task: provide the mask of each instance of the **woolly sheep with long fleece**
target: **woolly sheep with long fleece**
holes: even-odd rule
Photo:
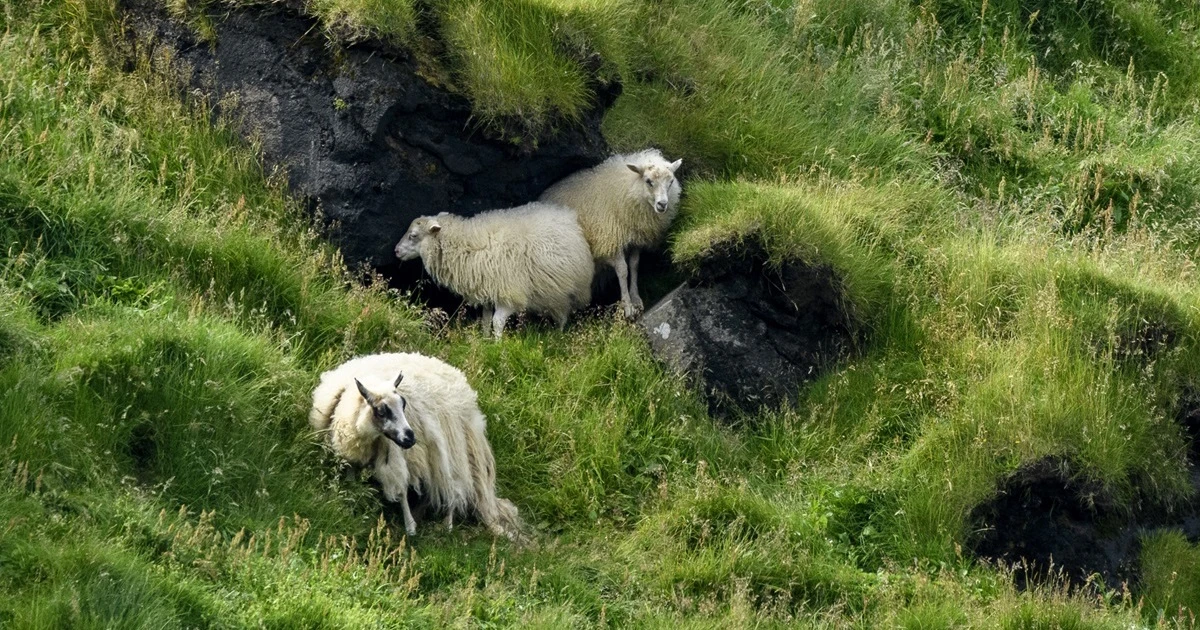
[[[401,261],[421,257],[425,268],[435,281],[460,295],[471,305],[483,307],[483,327],[486,335],[490,324],[497,337],[501,336],[507,319],[512,313],[530,310],[552,315],[560,328],[564,327],[573,308],[589,302],[594,266],[587,242],[573,210],[554,204],[535,202],[514,208],[489,211],[469,218],[443,213],[435,217],[425,216],[414,220],[394,250]]]
[[[334,452],[357,465],[371,465],[388,501],[401,503],[406,530],[411,536],[417,528],[406,497],[409,486],[426,495],[433,507],[445,512],[447,526],[451,528],[455,514],[465,514],[471,509],[492,532],[516,540],[522,528],[515,505],[495,495],[495,460],[486,436],[486,418],[477,405],[477,395],[461,371],[437,359],[414,353],[391,353],[357,357],[323,374],[313,396],[310,423],[317,430],[328,430]]]
[[[626,317],[632,318],[644,308],[637,285],[638,268],[641,250],[659,245],[677,212],[682,187],[674,175],[683,161],[668,162],[657,149],[649,149],[637,153],[614,155],[596,167],[577,172],[554,184],[541,195],[540,200],[557,203],[575,209],[594,258],[612,266],[616,273]]]

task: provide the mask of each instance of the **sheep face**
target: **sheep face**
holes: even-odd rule
[[[646,202],[659,214],[666,212],[670,204],[670,194],[673,187],[678,189],[679,185],[675,177],[675,172],[682,163],[681,159],[672,163],[663,165],[656,164],[644,165],[627,164],[626,166],[642,180],[638,188]]]
[[[399,260],[406,261],[421,257],[422,253],[422,244],[428,239],[436,238],[441,226],[435,217],[420,217],[412,222],[408,230],[395,247],[395,254]]]
[[[397,376],[392,388],[384,392],[373,392],[369,390],[356,378],[355,380],[359,393],[372,409],[372,424],[378,432],[395,443],[403,449],[411,448],[415,443],[415,436],[405,414],[407,403],[404,397],[400,395],[397,389],[403,378],[402,374]]]

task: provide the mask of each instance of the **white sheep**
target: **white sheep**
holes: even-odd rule
[[[373,467],[373,476],[380,482],[385,500],[400,503],[408,535],[415,534],[416,526],[407,498],[408,487],[420,491],[435,509],[445,511],[447,527],[452,527],[455,514],[465,514],[471,509],[492,532],[518,541],[522,529],[515,505],[495,495],[495,460],[486,436],[486,418],[478,407],[476,394],[461,371],[437,359],[413,353],[391,353],[357,357],[322,375],[314,394],[309,419],[315,430],[327,430],[334,453],[354,464]]]
[[[637,285],[638,267],[641,249],[654,247],[660,243],[678,211],[681,187],[675,175],[683,160],[668,163],[658,150],[651,149],[631,154],[615,155],[595,167],[574,173],[553,185],[542,194],[540,200],[560,204],[575,210],[595,260],[602,261],[613,267],[616,273],[626,317],[631,318],[644,309]]]
[[[554,204],[535,202],[514,208],[489,211],[469,218],[443,213],[435,217],[424,216],[414,220],[394,250],[400,261],[421,258],[425,268],[436,282],[459,294],[471,305],[483,307],[482,323],[485,335],[492,327],[497,338],[501,336],[508,317],[515,312],[533,311],[552,315],[560,329],[565,327],[571,310],[589,302],[594,266],[587,242],[573,210]]]

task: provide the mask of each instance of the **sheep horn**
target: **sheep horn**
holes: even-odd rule
[[[361,396],[370,404],[374,407],[375,401],[375,396],[369,391],[365,387],[357,378],[354,378],[358,390]]]

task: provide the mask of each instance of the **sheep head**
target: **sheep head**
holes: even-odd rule
[[[435,238],[442,228],[438,218],[443,215],[437,217],[420,217],[414,220],[395,248],[395,254],[399,260],[406,261],[421,257],[422,253],[422,245],[427,239]]]
[[[378,432],[395,443],[403,449],[411,448],[415,443],[415,436],[405,414],[408,401],[397,391],[403,379],[403,374],[399,374],[395,380],[391,388],[380,392],[370,391],[360,380],[354,379],[360,394],[372,410],[372,424]]]
[[[666,212],[671,205],[672,189],[679,186],[674,173],[682,165],[682,158],[671,163],[632,164],[627,162],[626,166],[629,170],[638,175],[642,182],[639,186],[642,195],[655,211],[660,214]]]

